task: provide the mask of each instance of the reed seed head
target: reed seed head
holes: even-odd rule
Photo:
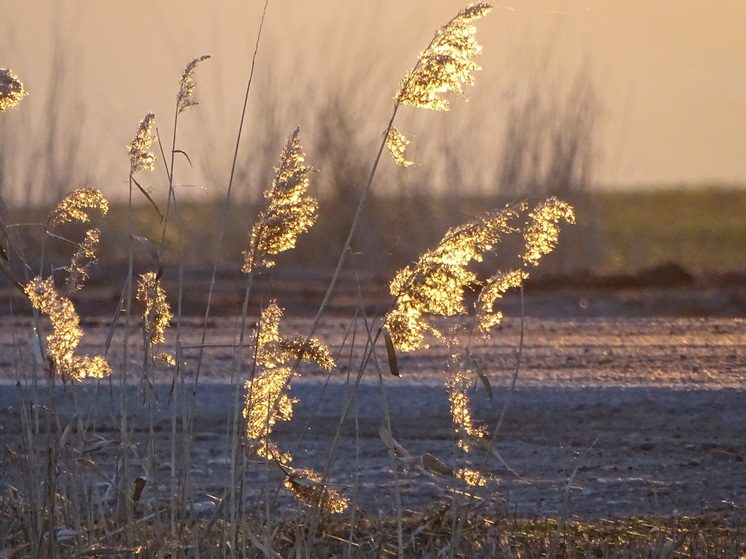
[[[139,276],[136,297],[137,301],[144,305],[143,316],[143,327],[148,348],[165,342],[165,332],[170,324],[173,317],[165,292],[161,285],[160,280],[154,272],[147,272]]]
[[[127,151],[130,156],[131,169],[130,173],[133,174],[141,170],[153,171],[156,159],[155,154],[149,151],[156,138],[155,131],[155,113],[147,113],[139,125],[136,135],[127,147]]]
[[[90,221],[90,217],[87,210],[96,209],[103,215],[107,215],[109,208],[109,203],[98,189],[87,187],[80,187],[67,194],[48,215],[47,220],[48,227],[52,228],[65,223],[73,222],[86,223]]]
[[[476,376],[475,371],[467,365],[459,354],[454,353],[449,356],[446,364],[447,376],[445,382],[448,395],[454,428],[459,438],[458,444],[461,449],[466,452],[470,449],[470,442],[485,437],[487,433],[485,427],[476,425],[472,413],[469,392]]]
[[[47,338],[48,352],[54,367],[55,372],[59,373],[64,379],[79,380],[86,378],[105,378],[111,374],[111,368],[104,358],[100,356],[93,357],[76,355],[75,351],[82,338],[83,333],[79,325],[79,317],[72,302],[58,293],[54,285],[53,277],[43,278],[36,276],[24,286],[24,292],[35,309],[48,316],[52,324],[52,332]]]
[[[318,203],[316,199],[306,194],[310,183],[311,168],[304,165],[305,158],[299,138],[299,127],[289,137],[280,159],[280,166],[276,169],[276,173],[270,189],[263,194],[268,201],[266,208],[260,212],[256,224],[252,227],[247,250],[243,252],[244,260],[242,271],[249,274],[258,266],[271,267],[276,263],[272,257],[294,247],[299,236],[309,230],[317,221]]]
[[[179,91],[177,95],[177,115],[191,107],[195,106],[199,103],[194,100],[194,94],[197,85],[195,79],[195,70],[198,64],[210,58],[210,55],[204,55],[191,61],[186,67],[181,77],[179,84]]]
[[[292,472],[287,475],[285,480],[284,485],[294,496],[300,502],[310,507],[317,508],[321,511],[333,514],[339,514],[345,512],[349,507],[349,500],[336,491],[323,485],[321,478],[317,473],[312,470],[304,468],[295,468]]]
[[[441,111],[449,110],[449,101],[441,95],[449,92],[463,94],[464,84],[473,85],[472,73],[481,67],[472,59],[481,52],[481,47],[476,40],[476,26],[472,23],[488,13],[492,7],[488,2],[480,2],[469,6],[461,11],[447,23],[438,29],[430,45],[420,54],[416,66],[404,78],[395,99],[399,103]]]
[[[575,224],[575,217],[574,208],[569,204],[554,197],[550,197],[534,209],[529,215],[530,221],[524,233],[525,247],[521,257],[525,264],[536,266],[543,256],[553,251],[557,244],[560,232],[559,223],[563,220],[570,224]]]
[[[423,332],[429,330],[438,337],[439,331],[427,323],[423,315],[428,314],[447,317],[465,313],[464,296],[466,288],[479,281],[477,276],[466,267],[471,263],[482,260],[484,254],[500,241],[503,236],[517,230],[511,223],[517,216],[515,209],[507,208],[497,212],[492,212],[474,221],[450,230],[435,248],[424,253],[412,267],[406,267],[398,272],[390,284],[390,292],[396,299],[395,308],[384,317],[384,324],[395,346],[403,352],[423,348]]]
[[[386,146],[394,161],[398,166],[407,167],[412,166],[414,162],[407,160],[405,154],[407,146],[410,142],[405,135],[395,128],[392,127],[389,132],[386,138]]]
[[[100,229],[94,228],[87,231],[84,239],[73,256],[69,265],[66,269],[68,272],[68,277],[65,284],[65,290],[69,293],[75,292],[80,290],[89,277],[88,270],[90,266],[94,265],[97,261],[96,251],[100,242]]]
[[[502,297],[505,292],[512,288],[520,287],[529,274],[521,270],[512,270],[504,273],[499,272],[488,279],[480,291],[475,304],[477,320],[480,330],[486,335],[488,335],[489,330],[500,323],[503,317],[502,313],[493,309],[495,302]]]
[[[253,447],[256,454],[264,458],[275,459],[284,464],[292,462],[292,455],[280,451],[273,442],[268,439],[273,430],[274,425],[280,421],[289,421],[292,417],[294,404],[298,401],[288,396],[289,382],[293,375],[292,370],[288,367],[272,367],[264,370],[245,383],[245,406],[243,412],[243,416],[246,422],[246,435]]]
[[[462,468],[456,470],[454,473],[455,477],[465,482],[468,486],[475,487],[483,487],[487,485],[487,479],[482,473],[476,470],[468,468]]]
[[[28,93],[26,91],[18,76],[10,68],[0,68],[0,112],[4,112],[17,106]]]

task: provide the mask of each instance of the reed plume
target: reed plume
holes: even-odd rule
[[[161,285],[160,279],[155,272],[146,272],[139,276],[136,297],[137,301],[144,305],[143,316],[143,331],[145,344],[149,349],[165,342],[165,333],[173,318],[173,315],[164,290]],[[171,355],[157,351],[153,356],[154,361],[175,366],[175,360]]]
[[[48,316],[52,324],[52,332],[47,338],[48,353],[53,365],[54,371],[62,376],[66,380],[81,380],[85,378],[105,378],[111,374],[111,368],[104,358],[100,356],[76,356],[75,351],[82,338],[83,333],[79,325],[79,317],[72,302],[58,293],[54,285],[53,277],[43,278],[36,276],[24,286],[24,291],[35,310]]]
[[[419,56],[417,64],[404,78],[395,98],[398,103],[440,111],[449,110],[449,100],[441,95],[448,92],[460,94],[464,92],[464,84],[473,85],[473,72],[481,68],[473,59],[483,50],[476,40],[476,27],[473,23],[488,13],[492,7],[490,3],[478,2],[465,8],[447,23],[437,30],[434,38],[428,47]]]
[[[524,234],[525,247],[520,257],[526,265],[536,266],[543,256],[553,251],[557,244],[560,231],[559,224],[562,220],[570,224],[575,224],[575,217],[574,208],[569,204],[554,197],[550,197],[534,209],[529,215],[530,220]]]
[[[244,260],[242,271],[250,274],[257,266],[271,267],[276,263],[272,257],[294,247],[299,236],[309,230],[317,220],[318,203],[316,199],[306,194],[309,186],[312,168],[304,165],[305,158],[299,138],[300,129],[296,128],[289,138],[280,158],[280,165],[277,169],[270,189],[265,192],[264,196],[268,201],[266,208],[261,211],[251,231],[247,250],[243,252]]]
[[[262,371],[245,383],[246,395],[243,415],[246,421],[246,437],[253,443],[255,452],[260,456],[273,459],[285,464],[292,462],[292,455],[280,451],[268,438],[275,424],[279,421],[288,421],[292,418],[293,406],[297,401],[287,394],[290,379],[295,375],[288,364],[294,360],[314,361],[326,370],[333,370],[335,363],[327,346],[315,338],[288,337],[280,336],[279,325],[283,315],[283,309],[273,300],[263,311],[255,339],[256,364]]]
[[[410,143],[406,136],[393,127],[389,131],[386,140],[386,147],[397,165],[404,167],[412,166],[414,162],[407,160],[405,152],[408,144]]]
[[[109,208],[109,203],[99,190],[91,187],[80,187],[69,193],[61,200],[49,214],[47,218],[47,227],[51,229],[61,224],[73,222],[86,223],[90,221],[90,217],[87,210],[96,209],[103,215],[107,215]]]
[[[528,278],[529,274],[522,270],[513,270],[506,272],[499,272],[488,279],[480,291],[475,304],[477,321],[479,328],[486,336],[491,329],[499,324],[502,320],[503,316],[502,312],[494,310],[494,304],[499,299],[511,288],[517,288],[523,285],[523,281]]]
[[[88,269],[92,266],[96,264],[97,260],[96,252],[100,242],[100,231],[97,227],[87,230],[84,239],[73,256],[70,263],[65,269],[68,273],[65,285],[65,292],[72,293],[80,290],[89,277]]]
[[[398,272],[390,284],[390,292],[396,299],[395,306],[384,318],[384,324],[395,346],[404,352],[427,347],[424,343],[424,333],[429,331],[441,339],[443,335],[422,316],[427,314],[447,317],[465,313],[464,295],[467,287],[478,282],[477,276],[466,267],[471,263],[482,260],[484,254],[500,241],[503,236],[517,230],[511,223],[518,215],[514,208],[506,208],[497,212],[492,212],[472,222],[449,230],[436,247],[424,253],[412,267],[408,266]]]
[[[455,470],[454,477],[460,479],[469,486],[476,487],[483,487],[487,485],[487,478],[479,471],[467,467]]]
[[[336,491],[325,486],[322,482],[322,477],[312,470],[305,468],[296,468],[286,474],[284,485],[294,496],[297,500],[308,506],[334,514],[344,513],[349,508],[349,500]]]
[[[469,395],[469,391],[477,375],[475,371],[465,363],[462,357],[459,353],[452,352],[446,363],[447,375],[445,381],[445,385],[448,395],[452,419],[456,433],[459,437],[458,446],[465,452],[469,451],[472,442],[485,437],[487,433],[486,428],[475,423],[471,409],[471,401]]]
[[[155,126],[155,113],[147,113],[139,125],[135,136],[126,149],[130,156],[130,161],[131,165],[130,174],[134,174],[142,170],[153,171],[156,159],[155,154],[149,151],[156,138],[154,130]]]
[[[177,96],[177,115],[199,103],[194,100],[194,93],[196,89],[195,72],[197,66],[202,62],[212,57],[209,55],[204,55],[191,61],[186,67],[179,82],[179,90]]]
[[[23,84],[15,73],[10,68],[0,68],[0,113],[13,108],[19,105],[23,98],[28,95]]]

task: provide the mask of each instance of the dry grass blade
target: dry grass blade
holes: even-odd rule
[[[384,339],[387,352],[389,368],[391,375],[399,377],[400,373],[398,365],[398,361],[396,355],[396,351],[392,340],[387,330],[381,329]]]

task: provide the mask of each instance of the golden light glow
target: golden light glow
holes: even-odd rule
[[[345,512],[349,506],[349,500],[336,491],[325,486],[321,482],[321,477],[313,471],[308,469],[294,469],[286,478],[283,485],[301,502],[312,507],[318,507],[319,509],[328,513],[337,514]]]
[[[471,401],[469,395],[469,391],[476,376],[475,372],[465,364],[458,354],[452,354],[449,358],[446,365],[447,375],[445,381],[445,386],[448,392],[453,425],[459,438],[458,446],[466,452],[470,450],[470,441],[486,437],[486,429],[482,426],[476,426],[471,409]]]
[[[516,288],[521,286],[524,280],[528,278],[529,274],[521,270],[512,270],[504,273],[500,272],[487,279],[478,296],[476,303],[476,314],[479,328],[484,334],[488,334],[489,330],[500,323],[503,317],[501,311],[494,311],[494,304],[496,300],[502,298],[503,294],[511,288]]]
[[[272,267],[275,263],[272,257],[294,247],[299,236],[309,230],[317,221],[318,203],[316,199],[306,194],[310,183],[311,168],[304,165],[305,158],[299,138],[300,128],[296,128],[289,138],[280,158],[280,163],[270,189],[263,194],[268,201],[267,207],[261,211],[251,231],[247,250],[243,252],[244,260],[242,271],[250,274],[256,266]]]
[[[575,224],[575,217],[574,208],[569,204],[554,197],[550,197],[532,211],[529,215],[530,221],[524,233],[525,247],[521,257],[525,264],[537,266],[542,257],[552,251],[556,246],[560,232],[559,223],[562,219],[571,224]]]
[[[24,286],[24,292],[35,309],[48,316],[52,324],[52,333],[47,337],[48,351],[56,373],[60,374],[64,379],[81,380],[85,378],[104,378],[111,374],[111,368],[102,356],[91,357],[75,355],[75,351],[82,338],[83,333],[79,325],[79,318],[72,301],[58,294],[52,276],[45,279],[37,276]]]
[[[17,106],[28,93],[25,90],[23,84],[15,73],[8,68],[0,68],[0,112],[4,112]]]
[[[389,132],[386,138],[386,147],[397,165],[404,167],[412,166],[414,163],[406,159],[406,148],[410,142],[405,135],[395,128],[392,127]]]
[[[170,324],[173,317],[165,292],[160,283],[159,279],[154,272],[148,272],[140,275],[135,299],[144,305],[143,318],[143,327],[148,348],[165,342],[165,332]]]
[[[210,55],[204,55],[191,61],[186,67],[182,75],[179,83],[180,87],[177,96],[177,113],[179,114],[188,109],[198,104],[193,98],[194,93],[196,89],[196,83],[194,77],[195,70],[198,64],[210,58]]]
[[[464,294],[466,287],[479,281],[476,275],[465,267],[473,262],[482,260],[484,254],[500,241],[503,236],[517,230],[511,223],[517,216],[517,212],[509,207],[500,211],[489,213],[474,221],[449,230],[437,246],[433,249],[424,253],[412,267],[406,267],[398,272],[390,284],[390,292],[396,299],[395,308],[384,316],[384,324],[395,346],[402,351],[410,351],[424,347],[423,332],[430,331],[437,336],[441,336],[440,332],[426,321],[423,315],[428,314],[448,317],[465,313]]]
[[[449,110],[449,101],[441,95],[448,92],[463,94],[464,84],[473,84],[473,72],[481,68],[472,59],[481,52],[481,47],[476,40],[476,28],[472,23],[487,14],[493,6],[486,2],[479,2],[468,7],[461,11],[452,19],[438,30],[430,46],[420,54],[417,64],[413,70],[406,75],[395,98],[399,103],[441,111]]]
[[[68,272],[68,277],[65,284],[65,290],[70,293],[80,290],[89,276],[88,272],[88,268],[97,262],[96,251],[100,242],[100,229],[94,228],[87,231],[84,239],[73,256],[69,265],[66,269]]]
[[[487,480],[485,476],[478,471],[468,468],[462,468],[457,470],[456,470],[454,474],[456,478],[460,479],[470,486],[475,487],[483,487],[487,485]]]
[[[129,173],[133,174],[141,170],[153,171],[156,159],[155,154],[149,151],[156,138],[154,130],[155,128],[155,113],[147,113],[140,123],[136,134],[132,141],[127,147],[127,151],[130,156],[131,169]]]
[[[47,218],[47,222],[49,229],[65,223],[74,222],[86,223],[90,221],[90,216],[86,210],[93,209],[99,210],[102,216],[107,214],[109,209],[109,203],[98,189],[87,187],[79,187],[66,195],[49,214]]]

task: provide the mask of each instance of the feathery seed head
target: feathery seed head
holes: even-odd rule
[[[396,129],[392,127],[389,132],[386,138],[386,146],[396,164],[403,167],[413,166],[414,162],[407,160],[405,152],[408,144],[410,143],[406,136]]]
[[[496,300],[502,298],[503,294],[511,288],[516,288],[521,286],[524,280],[528,278],[529,274],[520,270],[512,270],[505,273],[499,272],[488,279],[480,291],[475,304],[476,308],[476,314],[479,327],[484,334],[488,335],[489,330],[500,323],[503,317],[502,312],[493,310],[494,304]]]
[[[25,90],[23,84],[15,73],[11,70],[7,68],[0,68],[0,113],[17,106],[28,93]]]
[[[569,204],[554,197],[551,197],[538,206],[529,214],[530,222],[524,233],[525,247],[521,257],[525,264],[537,266],[543,256],[553,251],[556,246],[560,234],[559,222],[563,220],[570,224],[575,224],[575,217],[574,208]]]
[[[89,209],[98,209],[102,215],[107,215],[109,208],[108,201],[104,198],[101,192],[97,189],[89,187],[80,187],[69,193],[65,196],[49,214],[47,218],[47,224],[51,229],[61,224],[76,221],[82,223],[86,223],[90,221],[90,217],[86,211]]]
[[[251,231],[247,250],[243,252],[244,256],[243,273],[250,273],[258,266],[272,267],[275,263],[272,257],[294,247],[299,236],[309,230],[315,223],[317,218],[318,204],[317,200],[306,194],[309,186],[312,168],[304,165],[305,158],[299,138],[300,128],[296,128],[289,138],[281,156],[280,163],[270,189],[263,194],[268,201],[266,208],[261,211]]]
[[[96,251],[100,241],[100,229],[94,228],[87,231],[84,239],[73,256],[71,262],[67,268],[68,274],[65,285],[65,290],[70,293],[80,290],[89,276],[88,272],[88,268],[96,263],[97,259]]]
[[[144,305],[143,318],[143,327],[148,348],[165,342],[165,332],[173,317],[165,292],[161,285],[160,280],[154,272],[148,272],[140,275],[135,299]]]
[[[193,98],[194,93],[197,85],[194,78],[195,70],[198,64],[210,58],[210,55],[204,55],[191,61],[186,67],[182,75],[179,83],[180,87],[177,96],[177,115],[189,108],[198,104]]]
[[[450,404],[452,419],[456,433],[459,437],[458,446],[466,452],[470,449],[470,442],[485,437],[487,433],[485,427],[476,425],[472,413],[469,391],[476,375],[473,369],[467,366],[459,354],[450,355],[446,364],[448,375],[445,382]]]
[[[455,477],[465,482],[468,486],[475,487],[483,487],[487,485],[487,480],[483,474],[476,470],[468,468],[461,468],[454,472]]]
[[[44,279],[38,276],[27,283],[24,287],[24,292],[35,309],[48,316],[52,324],[52,332],[47,338],[48,352],[55,369],[64,379],[81,380],[85,378],[104,378],[111,374],[111,369],[108,363],[100,356],[93,357],[76,355],[75,351],[82,338],[83,333],[79,325],[79,318],[72,301],[58,294],[52,276]]]
[[[149,151],[156,138],[154,130],[155,128],[155,113],[147,113],[140,123],[136,134],[131,143],[127,146],[127,150],[130,156],[131,169],[130,173],[133,174],[141,170],[153,171],[156,159],[155,155]]]
[[[405,76],[395,98],[399,103],[441,111],[449,110],[449,101],[440,94],[449,92],[463,94],[464,84],[473,84],[472,72],[481,69],[472,59],[481,52],[481,47],[476,40],[476,27],[471,23],[489,13],[492,6],[486,2],[480,2],[469,6],[461,11],[452,19],[438,30],[433,40],[426,50],[421,53],[414,69]]]
[[[323,485],[321,478],[317,473],[312,470],[304,468],[295,468],[292,472],[288,474],[284,482],[285,488],[289,490],[297,500],[306,505],[331,514],[337,514],[345,512],[349,506],[349,500],[336,491]]]
[[[390,292],[396,299],[396,307],[385,316],[384,324],[395,346],[404,352],[422,348],[423,332],[428,329],[437,336],[441,335],[438,330],[427,324],[423,315],[428,314],[448,317],[465,312],[464,297],[465,289],[478,281],[476,275],[465,267],[473,262],[482,260],[484,254],[500,241],[503,235],[517,231],[511,223],[517,216],[515,209],[507,208],[498,212],[489,213],[474,221],[450,230],[435,248],[424,253],[413,266],[400,270],[390,284]]]

